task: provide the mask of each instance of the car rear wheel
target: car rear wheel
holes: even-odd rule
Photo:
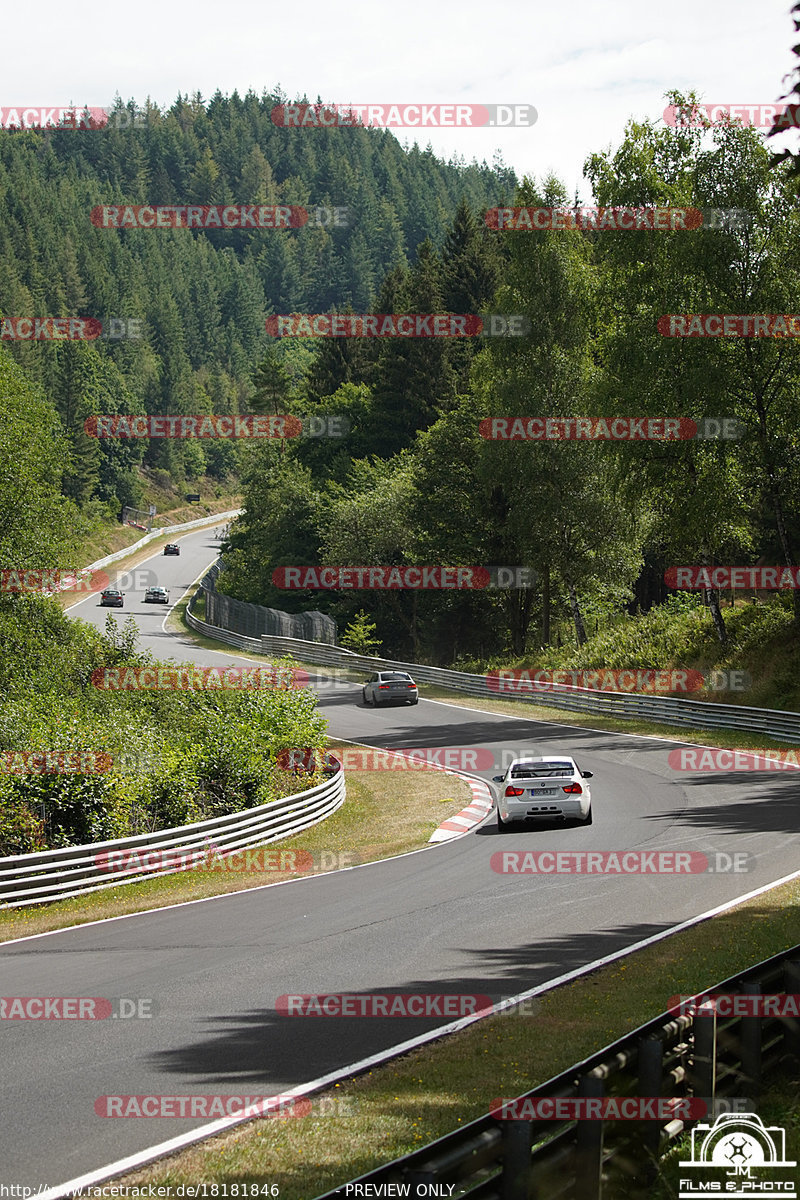
[[[496,816],[496,821],[498,832],[503,833],[508,832],[512,827],[512,822],[503,822],[499,809],[498,808]]]
[[[410,705],[414,705],[418,704],[418,697],[410,700]]]
[[[373,701],[371,702],[369,698],[365,689],[362,689],[362,696],[363,702],[365,706],[369,706],[370,704],[375,702]]]
[[[588,826],[593,824],[593,811],[590,805],[589,811],[587,815],[581,822],[582,825]]]

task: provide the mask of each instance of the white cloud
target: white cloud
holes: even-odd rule
[[[115,94],[169,105],[178,93],[272,90],[279,83],[287,94],[347,102],[466,102],[534,104],[540,117],[532,129],[426,130],[418,139],[446,157],[454,153],[491,162],[496,147],[520,175],[556,171],[571,194],[577,184],[587,198],[581,167],[588,154],[620,143],[628,119],[661,118],[666,89],[695,87],[708,101],[769,104],[781,94],[783,77],[793,67],[790,0],[671,0],[667,5],[628,0],[599,5],[596,0],[525,0],[397,0],[361,0],[345,5],[324,0],[285,4],[248,0],[226,5],[208,0],[165,0],[156,6],[124,4],[77,8],[56,0],[36,0],[36,27],[22,4],[4,14],[4,65],[0,106],[78,103],[106,106]],[[415,138],[412,130],[399,130],[400,141]]]

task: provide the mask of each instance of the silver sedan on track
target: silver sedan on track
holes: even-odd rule
[[[547,757],[518,758],[512,761],[505,774],[493,777],[495,787],[498,830],[503,831],[518,821],[573,819],[587,826],[592,823],[591,791],[587,780],[593,777],[593,771],[582,772],[573,758],[565,755],[554,755]]]
[[[376,706],[380,704],[395,702],[409,703],[415,706],[418,702],[418,689],[416,683],[407,672],[387,670],[373,673],[362,689],[363,704]]]

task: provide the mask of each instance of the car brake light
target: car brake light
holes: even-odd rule
[[[581,785],[578,783],[573,783],[568,786],[563,787],[563,792],[570,794],[581,794],[583,790]]]
[[[379,690],[387,690],[391,687],[390,686],[389,684],[380,684],[379,686]]]
[[[505,796],[518,796],[524,794],[524,789],[508,785],[505,790]]]
[[[414,688],[417,686],[412,682],[410,683],[409,683],[406,685],[410,688]]]

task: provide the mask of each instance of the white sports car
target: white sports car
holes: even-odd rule
[[[498,829],[503,832],[514,823],[522,821],[573,819],[587,826],[592,823],[591,791],[587,780],[593,777],[593,771],[581,771],[573,758],[563,755],[553,755],[548,757],[522,758],[513,760],[504,775],[494,776]]]

